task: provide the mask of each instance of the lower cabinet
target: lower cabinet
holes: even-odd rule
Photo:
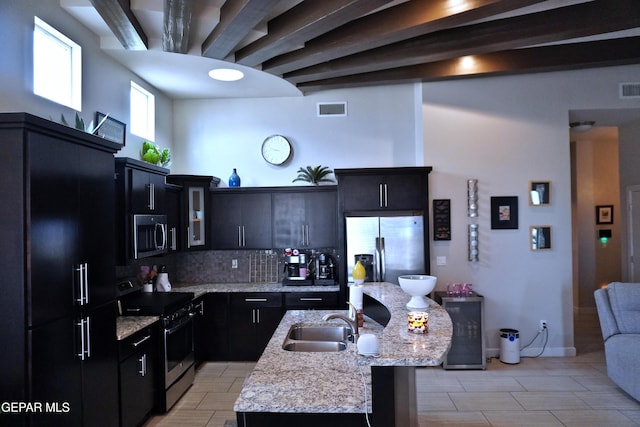
[[[258,360],[275,331],[283,316],[282,293],[264,293],[232,293],[230,299],[229,352],[230,360],[241,361],[253,361]]]
[[[284,294],[284,300],[285,310],[293,310],[316,309],[326,310],[331,309],[338,309],[338,292],[291,292]]]
[[[157,323],[119,341],[119,379],[120,401],[120,427],[141,426],[154,408],[158,372]]]
[[[220,361],[229,359],[229,353],[228,334],[229,322],[228,318],[229,310],[229,293],[207,293],[197,298],[194,302],[198,312],[194,320],[194,341],[195,359],[196,363],[200,363],[204,361]]]

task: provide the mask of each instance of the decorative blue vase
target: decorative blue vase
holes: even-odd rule
[[[241,183],[241,179],[238,175],[235,167],[230,177],[229,178],[228,183],[229,187],[240,187]]]

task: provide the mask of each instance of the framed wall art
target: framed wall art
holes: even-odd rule
[[[434,241],[451,240],[451,207],[450,209],[451,199],[433,199],[433,229]]]
[[[596,207],[596,224],[613,224],[613,213],[614,205],[600,205]]]
[[[97,127],[102,121],[102,123],[94,133],[99,136],[108,140],[125,146],[126,134],[126,124],[104,114],[96,111],[95,124]]]
[[[491,229],[518,229],[518,196],[504,196],[502,197],[491,197]]]
[[[530,240],[531,250],[546,250],[551,249],[551,226],[547,225],[535,225],[530,227]]]
[[[529,185],[529,204],[532,206],[542,206],[550,204],[550,181],[531,181]]]

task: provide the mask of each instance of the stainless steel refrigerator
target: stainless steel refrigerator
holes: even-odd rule
[[[398,275],[411,274],[425,274],[424,243],[424,227],[422,213],[417,215],[395,216],[361,217],[351,216],[346,217],[347,263],[348,282],[354,282],[351,273],[355,264],[355,256],[362,254],[373,254],[373,277],[365,280],[370,281],[384,281],[398,284]]]

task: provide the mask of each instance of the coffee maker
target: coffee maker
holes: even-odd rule
[[[308,277],[307,264],[307,256],[305,253],[301,253],[297,250],[286,249],[285,251],[284,264],[284,270],[283,285],[312,285],[313,281],[311,277]]]
[[[315,259],[315,285],[334,285],[336,277],[335,276],[336,267],[333,258],[330,254],[323,253],[319,253]]]

